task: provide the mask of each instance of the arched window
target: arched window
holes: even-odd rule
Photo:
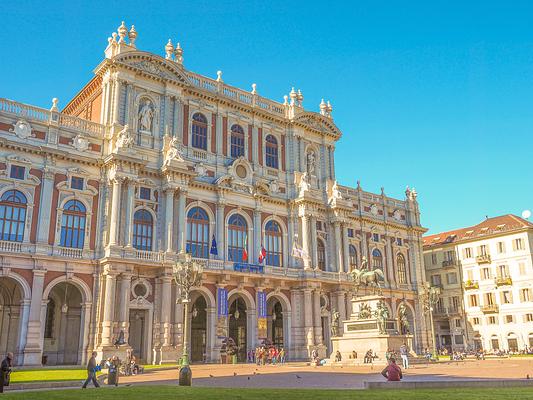
[[[350,271],[357,267],[357,251],[354,245],[349,245],[349,263]]]
[[[398,283],[402,284],[406,284],[407,282],[406,267],[405,259],[403,255],[402,254],[398,254],[397,259]]]
[[[381,253],[378,249],[374,249],[372,252],[372,269],[378,269],[376,268],[382,269],[383,265],[383,258]]]
[[[265,239],[266,261],[266,265],[281,267],[283,258],[282,247],[282,233],[280,225],[274,220],[267,221],[265,228]]]
[[[60,246],[65,247],[82,249],[84,245],[86,220],[86,208],[79,200],[68,200],[65,205],[63,211],[61,227]]]
[[[205,258],[209,258],[209,218],[205,210],[199,207],[195,207],[190,209],[187,215],[187,252],[191,254],[194,257]]]
[[[1,240],[17,242],[22,242],[24,237],[24,232],[26,212],[27,200],[24,194],[17,190],[8,190],[0,197],[0,224]]]
[[[326,254],[324,242],[320,239],[317,239],[317,259],[318,267],[320,270],[325,271],[326,267]]]
[[[199,113],[195,113],[192,117],[192,147],[204,150],[207,150],[207,118],[203,114]]]
[[[278,168],[278,146],[277,139],[272,135],[268,135],[266,138],[266,166],[273,168]]]
[[[246,241],[247,231],[247,225],[246,221],[243,216],[238,214],[234,214],[229,218],[228,225],[228,260],[235,262],[243,262],[243,255],[247,240]]]
[[[239,125],[236,124],[231,127],[231,158],[237,158],[245,155],[245,137],[243,128]]]
[[[152,251],[153,235],[153,218],[151,213],[146,210],[142,209],[136,211],[134,215],[133,243],[133,247],[138,250]]]

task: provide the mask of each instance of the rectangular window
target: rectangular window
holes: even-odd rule
[[[473,270],[468,270],[467,273],[467,279],[471,281],[475,278],[473,278],[474,273],[473,275]]]
[[[524,288],[520,290],[520,294],[521,302],[529,302],[532,300],[532,296],[531,289],[529,288]]]
[[[455,273],[448,273],[447,276],[447,283],[450,284],[456,284],[457,282],[457,274]]]
[[[482,246],[478,246],[478,254],[479,256],[483,256],[487,255],[487,249],[486,245],[480,245]]]
[[[397,245],[401,246],[402,244],[402,238],[397,238],[396,241]]]
[[[525,314],[524,318],[524,322],[533,322],[533,313],[527,313],[529,314]]]
[[[380,238],[380,235],[377,233],[373,233],[372,237],[374,242],[379,242]]]
[[[483,279],[487,280],[491,279],[491,273],[490,268],[483,268],[482,271],[482,275]]]
[[[513,323],[514,321],[513,315],[506,315],[505,318],[505,323]]]
[[[509,291],[502,291],[501,294],[501,300],[502,304],[511,304],[512,302],[512,293]]]
[[[518,264],[519,268],[519,274],[522,275],[526,275],[526,266],[524,262],[521,262]]]
[[[463,258],[466,259],[472,258],[472,248],[468,247],[463,249]]]
[[[478,317],[474,317],[473,320],[473,324],[475,325],[479,325],[480,323],[480,319]]]
[[[150,200],[151,196],[151,189],[146,187],[140,187],[139,194],[139,198],[143,200]]]
[[[83,190],[84,186],[84,179],[80,177],[74,177],[74,175],[71,179],[71,187],[72,189]]]
[[[460,307],[460,298],[457,296],[453,296],[452,299],[452,303],[451,303],[453,311],[458,311]]]
[[[464,340],[462,335],[455,335],[455,344],[458,345],[462,345],[464,344]]]
[[[444,254],[444,260],[447,261],[453,261],[455,257],[454,256],[454,251],[446,251]]]
[[[497,324],[496,323],[496,317],[492,316],[488,317],[488,324],[493,325]]]
[[[513,240],[513,249],[516,251],[524,250],[524,242],[522,238],[518,238]]]
[[[351,238],[355,237],[354,236],[354,229],[350,228],[348,228],[347,231],[347,236]]]
[[[469,298],[469,305],[472,307],[477,307],[479,303],[478,299],[478,295],[470,295]]]
[[[432,263],[433,265],[437,264],[437,255],[436,253],[432,253],[431,255]]]
[[[509,275],[509,271],[507,265],[499,265],[498,268],[498,277],[501,278],[507,278],[511,275]]]
[[[11,168],[10,173],[10,177],[14,179],[24,180],[25,178],[25,167],[20,166],[16,165],[12,165]]]
[[[485,305],[494,305],[495,303],[495,298],[493,293],[485,293]]]
[[[505,243],[501,241],[497,243],[497,252],[500,254],[505,253]]]
[[[462,324],[461,325],[461,320],[459,319],[455,319],[455,327],[457,328],[461,328]]]
[[[437,275],[432,275],[431,278],[431,282],[433,286],[440,286],[442,282],[441,281],[441,275]]]

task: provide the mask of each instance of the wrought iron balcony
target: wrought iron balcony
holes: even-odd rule
[[[491,262],[491,256],[488,254],[483,254],[485,255],[480,255],[476,257],[476,262],[479,264],[490,264]]]
[[[497,287],[502,286],[512,285],[512,281],[511,277],[498,277],[494,279]]]
[[[442,267],[445,268],[454,268],[458,265],[457,260],[453,259],[451,260],[444,260],[442,263]]]
[[[499,311],[499,306],[496,304],[489,304],[481,307],[481,311],[486,314],[498,313]]]
[[[464,285],[466,291],[467,290],[472,290],[479,289],[479,285],[478,281],[471,280],[467,280]]]

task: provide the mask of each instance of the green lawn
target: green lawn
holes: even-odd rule
[[[3,398],[7,399],[40,400],[59,400],[76,398],[78,400],[88,399],[107,400],[125,399],[130,400],[137,400],[149,398],[153,400],[193,398],[197,400],[264,400],[268,399],[299,400],[331,399],[340,400],[455,400],[501,399],[528,400],[532,398],[532,388],[486,389],[445,389],[423,390],[342,390],[268,389],[244,389],[240,388],[232,389],[210,388],[187,388],[175,386],[161,386],[141,386],[112,388],[45,391],[4,394]]]
[[[60,368],[56,369],[52,368],[28,369],[19,370],[15,369],[11,376],[11,382],[14,383],[42,382],[43,381],[78,381],[85,380],[87,376],[86,368],[74,367],[76,368]],[[176,364],[163,364],[161,365],[145,365],[144,367],[145,371],[153,370],[161,368],[174,367],[178,368]]]

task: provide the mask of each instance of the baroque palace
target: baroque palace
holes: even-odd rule
[[[179,254],[187,252],[204,265],[203,284],[193,291],[188,324],[191,330],[190,353],[194,362],[218,362],[223,338],[231,336],[239,347],[238,360],[243,361],[248,350],[265,341],[284,347],[290,360],[304,359],[316,348],[324,357],[331,351],[330,324],[332,311],[337,310],[344,321],[351,313],[352,284],[347,273],[365,257],[373,268],[383,268],[385,275],[384,292],[391,319],[397,319],[400,303],[406,304],[415,350],[421,351],[430,341],[417,289],[425,282],[422,252],[422,235],[416,191],[407,189],[403,201],[356,188],[336,184],[333,151],[342,134],[331,118],[332,106],[322,100],[318,113],[304,110],[302,93],[293,89],[281,104],[259,96],[255,83],[249,92],[224,84],[220,70],[215,80],[190,72],[183,66],[183,49],[168,42],[163,57],[136,49],[137,31],[122,24],[109,40],[103,61],[94,69],[94,76],[60,112],[55,98],[50,111],[0,98],[0,352],[13,351],[18,365],[83,364],[94,349],[101,357],[117,353],[114,344],[121,335],[137,357],[147,363],[174,362],[181,352],[183,306],[178,302],[172,270]],[[260,318],[267,321],[266,327],[257,325]],[[293,249],[304,257],[293,257]],[[397,330],[395,322],[388,329]]]

